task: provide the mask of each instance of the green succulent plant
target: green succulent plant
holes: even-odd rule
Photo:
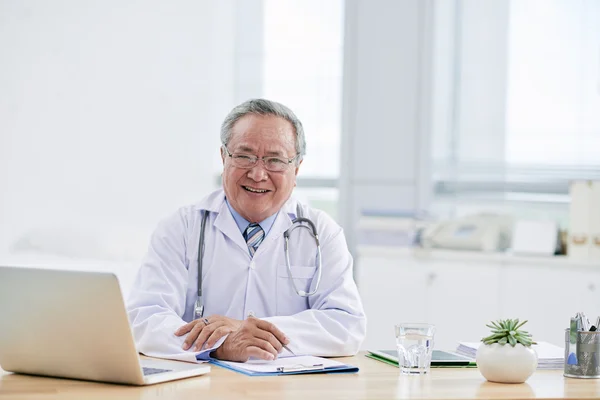
[[[522,344],[524,346],[531,346],[532,344],[536,344],[532,339],[532,335],[526,331],[518,330],[528,321],[519,322],[519,319],[508,319],[504,320],[492,321],[491,324],[486,324],[486,326],[492,329],[492,335],[485,337],[481,340],[484,344],[489,345],[495,343],[502,345],[509,344],[513,347],[518,343]]]

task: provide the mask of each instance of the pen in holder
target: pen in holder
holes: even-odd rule
[[[565,349],[564,372],[564,377],[579,378],[600,378],[600,331],[582,331],[572,332],[574,337],[571,337],[571,329],[565,329]]]

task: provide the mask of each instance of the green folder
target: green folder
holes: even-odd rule
[[[433,362],[431,364],[431,368],[475,368],[477,367],[475,362],[471,362],[467,365],[461,364],[462,365],[457,365],[446,363],[441,364]],[[379,361],[398,368],[398,362],[369,353],[367,352],[366,357]]]

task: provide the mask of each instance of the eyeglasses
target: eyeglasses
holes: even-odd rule
[[[225,145],[223,147],[227,154],[231,159],[234,166],[238,168],[247,169],[253,168],[260,159],[268,171],[275,172],[283,172],[297,159],[298,155],[290,159],[271,156],[260,158],[250,154],[239,153],[231,154]]]

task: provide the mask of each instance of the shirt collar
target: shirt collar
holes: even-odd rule
[[[250,223],[237,212],[230,204],[225,197],[225,201],[242,235]],[[258,223],[261,227],[265,233],[265,237],[271,229],[276,218],[278,213],[273,214],[273,215]]]

